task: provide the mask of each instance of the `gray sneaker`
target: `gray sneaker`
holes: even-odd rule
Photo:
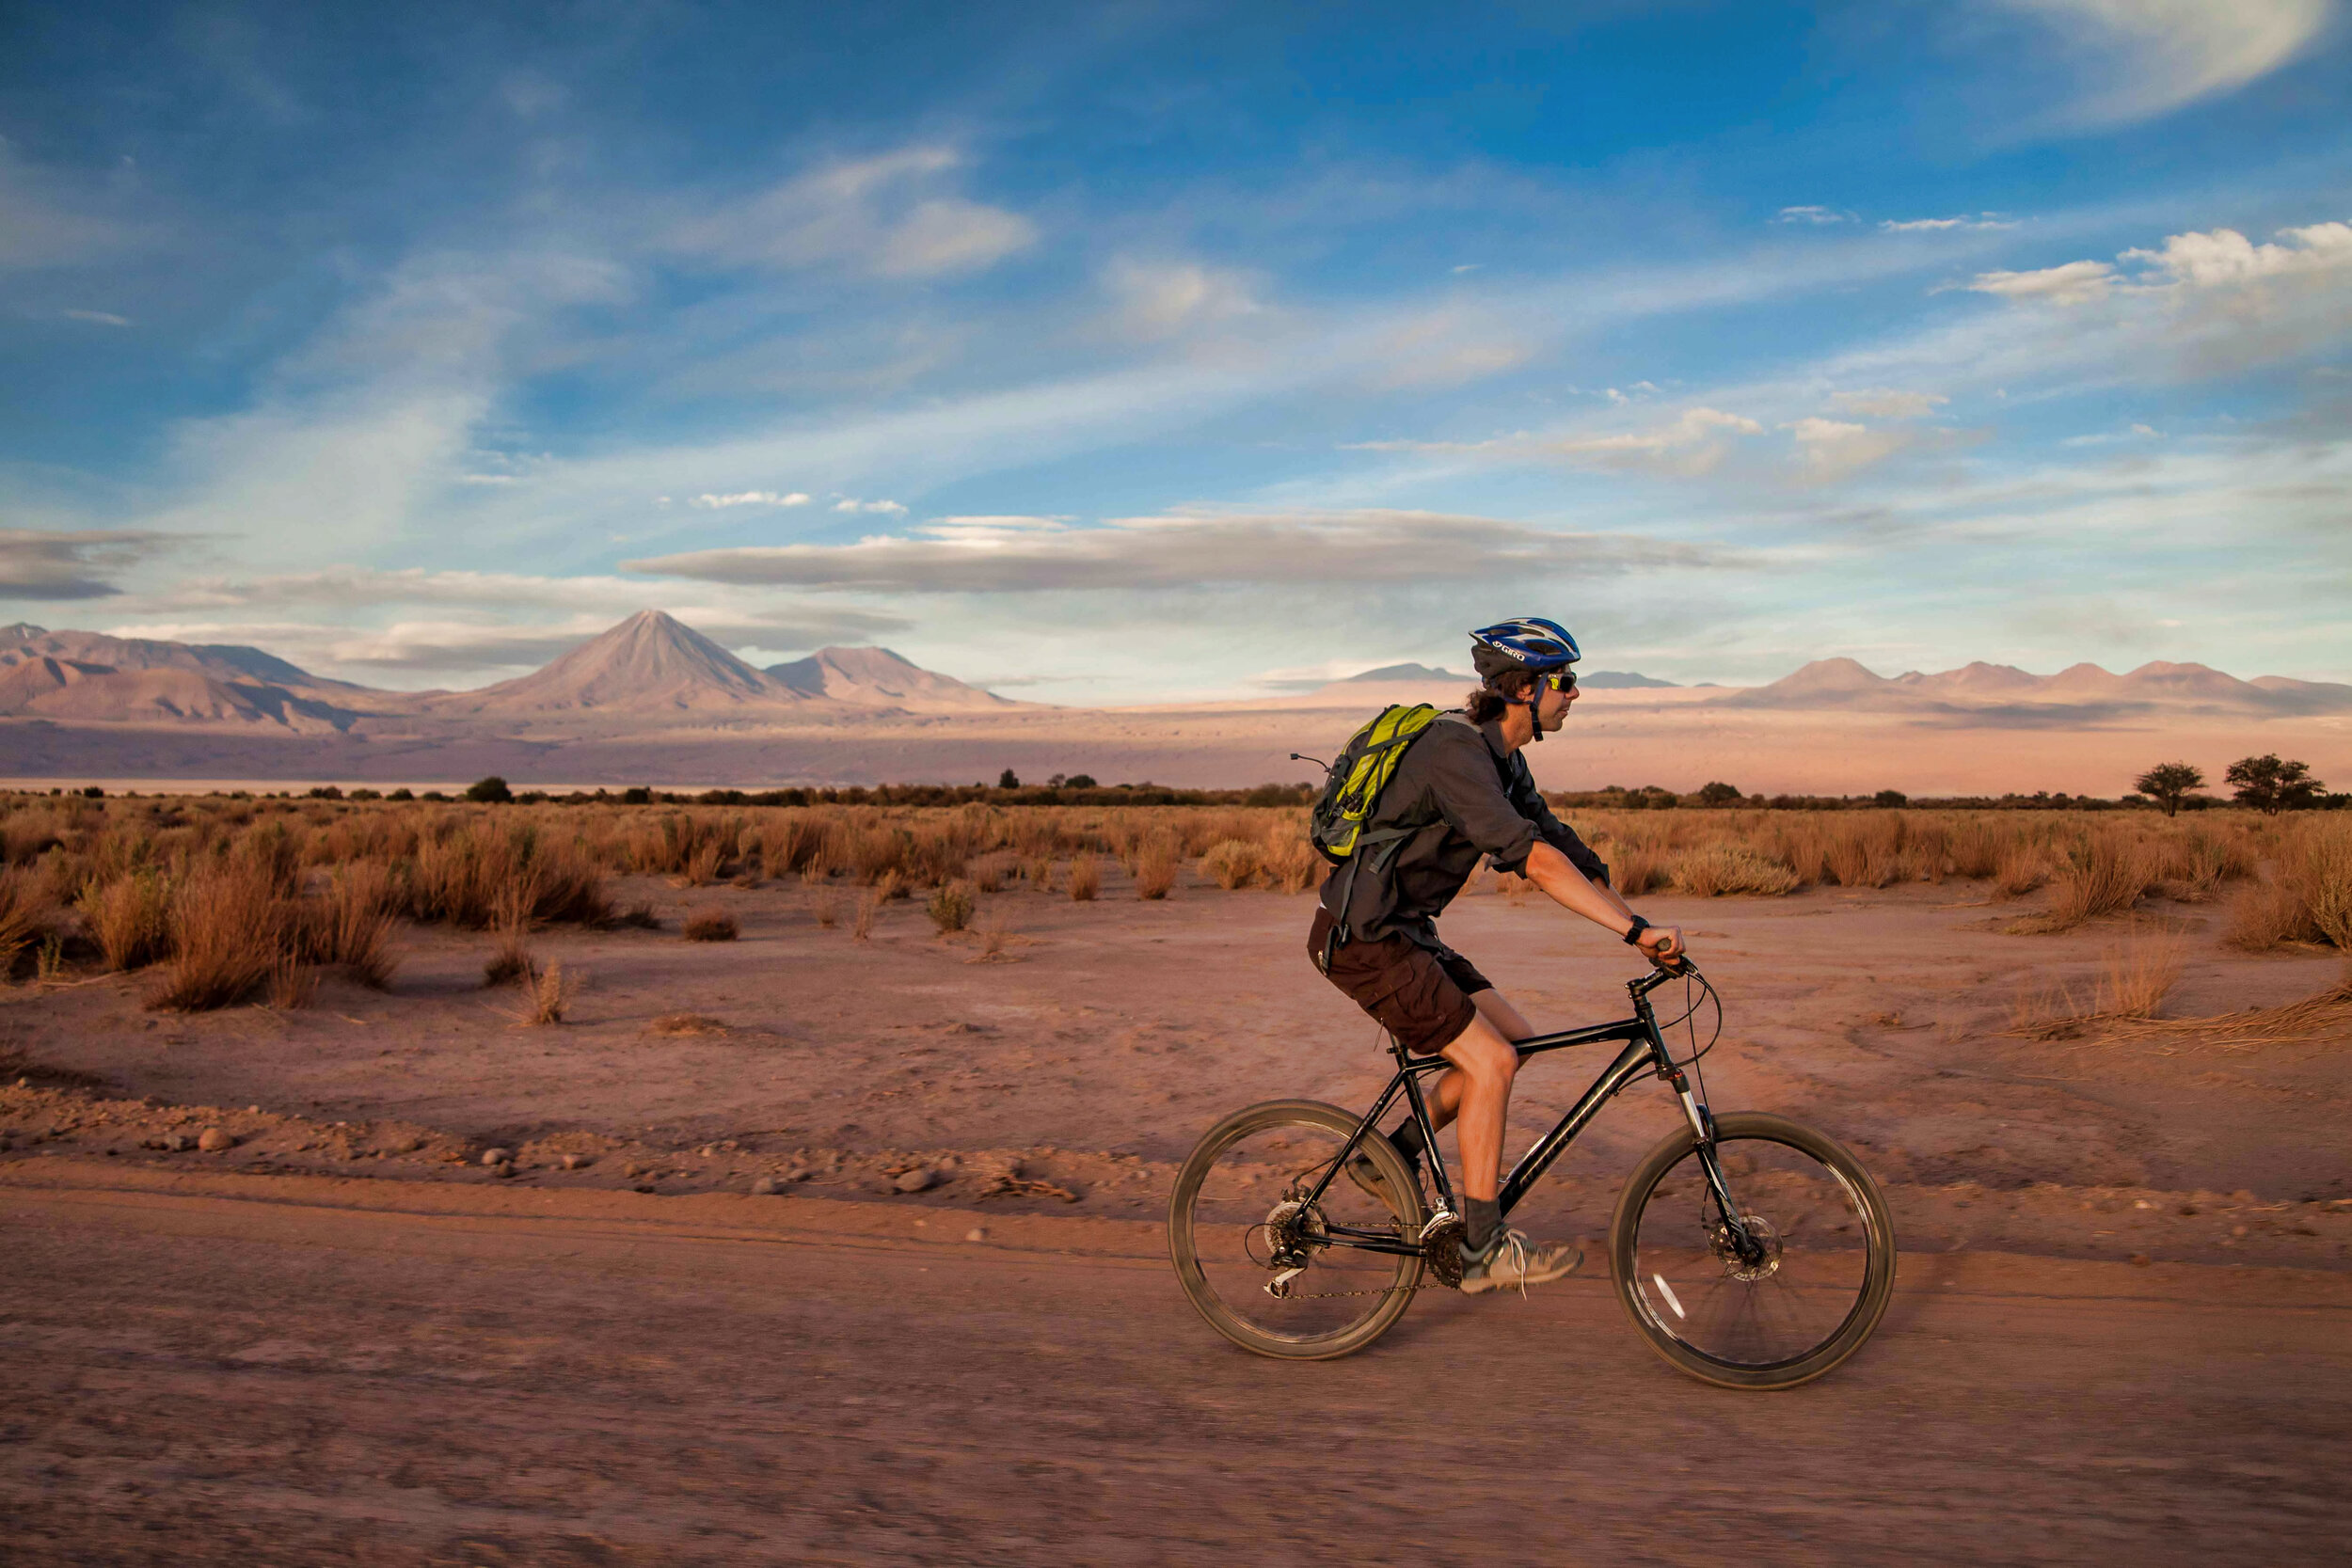
[[[1515,1227],[1498,1230],[1483,1257],[1463,1248],[1463,1277],[1459,1288],[1464,1293],[1476,1294],[1515,1286],[1524,1294],[1527,1285],[1549,1282],[1574,1273],[1583,1261],[1581,1248],[1566,1243],[1535,1243]]]

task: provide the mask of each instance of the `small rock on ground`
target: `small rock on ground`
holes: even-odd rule
[[[773,1196],[781,1190],[781,1185],[775,1178],[762,1175],[751,1183],[751,1192],[756,1196]]]
[[[234,1147],[237,1140],[222,1128],[208,1128],[198,1138],[198,1148],[204,1151],[215,1152],[224,1151]]]
[[[968,1242],[976,1243],[986,1241],[988,1233],[984,1227],[975,1227],[967,1231],[964,1239]]]
[[[938,1178],[936,1171],[928,1166],[921,1166],[905,1172],[897,1177],[893,1184],[896,1191],[902,1194],[912,1194],[925,1191],[936,1184]]]
[[[496,1165],[511,1162],[514,1157],[512,1151],[501,1148],[493,1148],[485,1150],[481,1158],[481,1164],[486,1166]]]

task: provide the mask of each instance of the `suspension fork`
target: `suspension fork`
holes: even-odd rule
[[[1637,1014],[1647,1028],[1661,1075],[1677,1094],[1692,1131],[1706,1182],[1716,1202],[1734,1248],[1743,1263],[1754,1265],[1763,1257],[1763,1248],[1749,1231],[1721,1165],[1714,1121],[1707,1105],[1696,1098],[1684,1069],[1675,1063],[1665,1046],[1646,994],[1636,996]]]

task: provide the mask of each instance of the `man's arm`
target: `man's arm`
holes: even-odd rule
[[[1634,913],[1613,889],[1594,882],[1576,867],[1562,851],[1546,842],[1535,844],[1528,853],[1523,874],[1556,902],[1622,938],[1636,924]],[[1683,950],[1682,937],[1677,927],[1652,926],[1643,931],[1637,942],[1645,958],[1672,959]]]

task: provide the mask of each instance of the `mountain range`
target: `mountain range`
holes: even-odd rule
[[[2284,717],[2352,713],[2352,685],[2265,676],[2245,681],[2200,664],[2153,661],[2119,675],[2092,663],[2079,663],[2044,677],[2012,666],[1978,662],[1947,672],[1881,676],[1851,657],[1817,660],[1767,686],[1738,689],[1711,699],[1711,705],[1729,707],[1896,712],[1969,720],[2005,719],[2019,723],[2091,721],[2136,712],[2172,710]]]
[[[346,731],[369,720],[533,721],[582,718],[644,722],[724,713],[791,710],[809,718],[886,710],[936,714],[1024,706],[917,666],[887,649],[827,647],[803,658],[759,670],[666,613],[646,610],[528,675],[470,691],[391,692],[315,675],[262,650],[243,645],[180,643],[19,625],[0,628],[0,714],[68,722],[195,723],[313,734]]]

